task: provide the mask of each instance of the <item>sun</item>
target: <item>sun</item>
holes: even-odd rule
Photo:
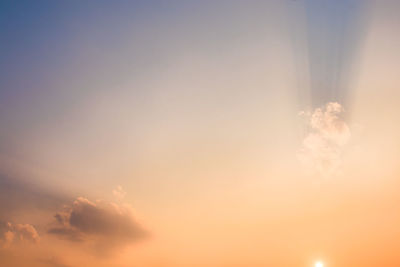
[[[323,262],[319,261],[318,260],[315,264],[315,267],[324,267],[324,266]]]

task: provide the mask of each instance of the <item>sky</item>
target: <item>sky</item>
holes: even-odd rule
[[[326,0],[110,1],[19,1],[0,2],[0,263],[5,266],[54,267],[98,266],[113,267],[175,267],[200,266],[221,267],[258,266],[295,267],[400,266],[399,162],[400,130],[397,121],[400,114],[400,49],[400,38],[398,34],[400,5],[396,0]]]

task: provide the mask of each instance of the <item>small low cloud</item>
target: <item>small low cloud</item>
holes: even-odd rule
[[[40,238],[36,230],[32,225],[28,224],[13,224],[9,222],[0,222],[0,241],[1,247],[5,248],[10,247],[13,243],[17,242],[21,242],[38,243]]]
[[[302,143],[302,147],[298,154],[299,160],[305,165],[310,168],[315,172],[325,176],[329,176],[337,173],[341,165],[343,149],[349,141],[351,136],[351,132],[350,129],[342,117],[344,109],[338,102],[330,102],[324,106],[316,109],[312,112],[302,112],[299,114],[307,118],[308,130],[306,135]]]
[[[122,201],[126,195],[126,193],[122,188],[121,186],[117,186],[117,188],[112,191],[114,196],[118,201]]]
[[[129,205],[121,203],[112,203],[100,201],[93,202],[83,197],[78,197],[72,204],[65,206],[63,210],[55,214],[55,220],[48,232],[62,239],[75,242],[84,243],[90,243],[95,245],[96,249],[103,251],[108,251],[114,248],[123,246],[137,242],[148,237],[148,233],[134,217],[132,208]],[[122,191],[121,187],[118,192]]]

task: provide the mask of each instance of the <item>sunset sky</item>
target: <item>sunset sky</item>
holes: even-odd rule
[[[18,0],[0,2],[0,266],[12,267],[293,267],[400,267],[400,33],[400,0],[236,0],[138,1]]]

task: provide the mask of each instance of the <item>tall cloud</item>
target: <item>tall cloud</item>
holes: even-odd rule
[[[306,116],[308,125],[308,132],[303,140],[302,147],[298,155],[299,160],[316,172],[325,176],[334,174],[338,171],[341,164],[341,160],[344,147],[349,142],[351,135],[350,129],[341,116],[345,109],[338,102],[329,102],[324,107],[315,109],[312,113],[301,112],[301,115]]]
[[[103,202],[101,201],[93,202],[83,197],[79,197],[69,206],[65,206],[64,210],[55,214],[55,222],[48,232],[63,239],[76,242],[87,243],[93,243],[97,249],[104,251],[134,243],[147,237],[148,233],[137,221],[134,217],[132,209],[129,205]]]

